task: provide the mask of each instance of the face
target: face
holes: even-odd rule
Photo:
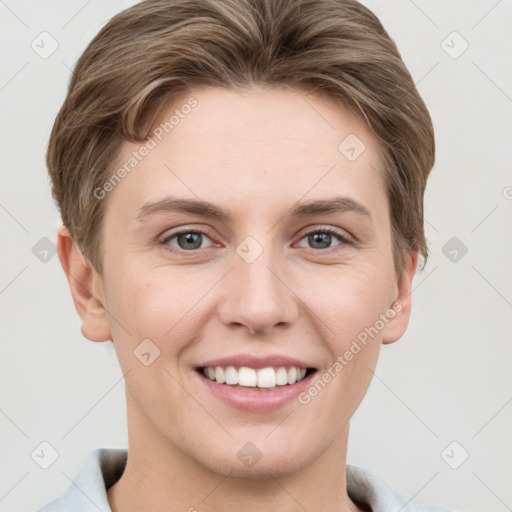
[[[94,294],[107,312],[82,313],[84,334],[93,340],[112,339],[125,376],[130,436],[157,440],[162,450],[178,450],[206,469],[231,475],[288,474],[310,464],[346,435],[349,420],[367,390],[382,342],[393,342],[405,332],[409,313],[409,294],[415,258],[401,277],[394,273],[389,212],[378,144],[361,119],[327,97],[274,88],[253,88],[240,92],[210,87],[184,97],[161,116],[164,123],[178,109],[182,114],[177,124],[155,144],[108,194],[103,235],[103,275],[93,274]],[[294,362],[310,371],[297,384],[260,390],[213,382],[196,369],[222,357],[221,366],[247,367],[250,377],[263,367],[285,367],[287,379]],[[123,143],[116,169],[140,152],[141,144]],[[257,453],[251,442],[263,456],[253,467],[242,464],[237,456],[241,448]],[[191,207],[192,202],[209,202],[214,208]],[[192,95],[195,107],[180,109]]]

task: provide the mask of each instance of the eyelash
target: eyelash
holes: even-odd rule
[[[354,245],[344,234],[333,228],[325,227],[326,228],[317,229],[304,233],[300,240],[302,240],[311,235],[319,233],[327,233],[333,235],[339,239],[340,244],[326,249],[317,249],[311,248],[312,251],[318,252],[329,253],[337,250],[338,247],[342,245]],[[207,233],[199,229],[186,229],[173,233],[162,240],[161,244],[169,248],[169,241],[183,234],[187,234],[191,233],[200,234],[210,238]],[[166,249],[169,250],[188,253],[194,253],[200,250],[200,249],[185,250],[180,248],[172,247],[172,249]]]

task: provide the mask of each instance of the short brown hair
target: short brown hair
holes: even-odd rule
[[[402,272],[408,251],[418,250],[426,262],[428,253],[423,224],[423,197],[428,175],[434,163],[435,145],[432,121],[394,42],[373,13],[355,0],[146,0],[116,15],[94,38],[76,64],[65,101],[56,119],[49,142],[47,164],[52,182],[52,193],[73,239],[96,270],[102,272],[101,231],[106,200],[98,200],[93,192],[108,180],[121,143],[125,140],[134,142],[146,140],[161,104],[195,87],[211,85],[233,89],[252,85],[287,86],[322,92],[350,107],[365,120],[381,145],[385,178],[390,208],[394,264],[397,272]]]

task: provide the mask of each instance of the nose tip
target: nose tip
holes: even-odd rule
[[[256,261],[249,263],[240,260],[226,282],[227,289],[224,302],[221,307],[221,318],[225,324],[244,326],[252,336],[264,333],[275,327],[282,327],[293,322],[298,315],[297,306],[294,293],[286,286],[283,273],[271,267],[270,255],[264,253]]]

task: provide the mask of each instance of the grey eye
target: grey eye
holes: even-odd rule
[[[163,242],[164,243],[185,251],[191,251],[196,250],[202,248],[202,244],[204,240],[203,236],[209,239],[209,238],[206,234],[200,231],[194,231],[189,230],[175,233],[166,238]],[[170,242],[176,238],[176,244]]]

